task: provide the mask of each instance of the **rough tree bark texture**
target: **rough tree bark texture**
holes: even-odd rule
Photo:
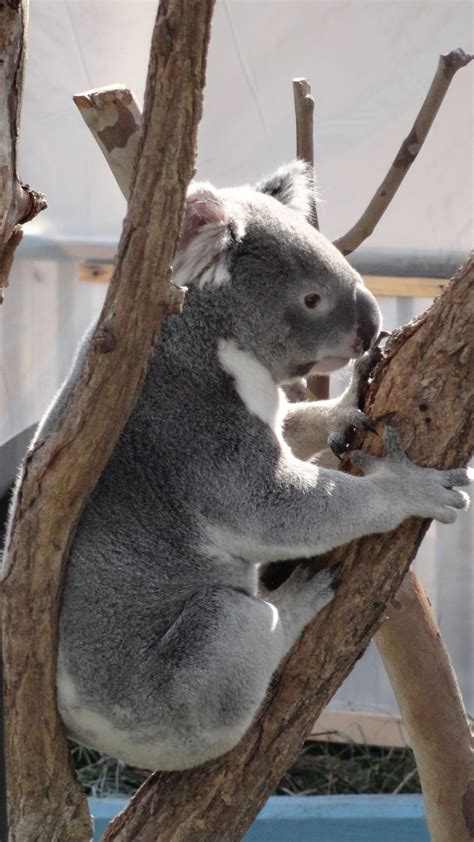
[[[176,306],[169,280],[188,184],[193,172],[197,125],[201,115],[207,51],[214,0],[161,0],[153,35],[138,167],[120,243],[118,262],[80,380],[70,400],[67,413],[50,437],[39,441],[25,461],[6,561],[2,602],[6,704],[10,842],[67,842],[90,839],[89,817],[85,800],[71,773],[64,732],[55,704],[57,625],[65,553],[81,508],[98,478],[132,408],[144,377],[160,322]]]
[[[432,842],[469,842],[474,836],[474,757],[470,725],[464,709],[458,683],[422,585],[413,571],[409,571],[399,590],[387,610],[388,617],[374,637],[398,700],[403,722],[409,733],[423,789],[427,822]]]
[[[382,621],[385,606],[396,593],[429,523],[412,517],[393,533],[368,537],[327,554],[326,563],[342,565],[342,580],[334,603],[308,627],[275,677],[259,718],[236,749],[218,761],[184,773],[156,773],[147,780],[127,808],[108,829],[103,842],[199,842],[235,842],[240,839],[292,761],[312,725]],[[368,390],[365,408],[374,420],[392,415],[402,435],[409,456],[421,465],[449,468],[466,464],[472,449],[473,378],[467,377],[474,358],[474,338],[472,330],[472,304],[474,284],[474,263],[472,259],[461,269],[446,291],[423,316],[395,334]],[[382,452],[381,438],[367,433],[363,446],[375,454]]]
[[[0,4],[0,305],[3,300],[3,290],[8,284],[8,277],[15,250],[22,238],[21,223],[28,221],[46,206],[44,197],[20,181],[17,174],[17,144],[20,120],[22,92],[25,63],[28,0],[10,0]]]

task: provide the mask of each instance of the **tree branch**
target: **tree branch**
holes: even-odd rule
[[[403,722],[409,733],[422,785],[426,816],[432,842],[445,842],[452,839],[458,842],[469,842],[474,834],[474,818],[472,810],[473,786],[473,771],[472,738],[458,683],[427,598],[415,573],[410,570],[387,611],[388,617],[375,636],[375,641],[383,659],[400,707]]]
[[[16,247],[21,240],[21,230],[18,225],[29,220],[46,207],[45,197],[21,182],[17,174],[17,142],[20,120],[22,92],[25,62],[28,0],[15,0],[2,5],[0,16],[0,305],[3,300],[3,289],[8,286],[8,277]]]
[[[296,143],[297,157],[310,164],[314,171],[314,99],[311,94],[311,86],[305,78],[294,78],[293,87],[296,125]],[[306,380],[309,394],[312,399],[319,400],[329,399],[330,383],[328,375],[313,375]],[[309,222],[319,231],[319,223],[314,193],[311,205],[311,218]]]
[[[426,138],[454,76],[459,69],[466,66],[474,57],[466,54],[462,49],[456,49],[445,55],[441,55],[436,72],[429,90],[411,130],[403,142],[386,176],[378,188],[362,216],[348,232],[334,241],[334,245],[346,256],[359,247],[363,241],[369,237],[389,205],[418,154]]]
[[[382,622],[385,606],[396,593],[429,524],[412,517],[393,533],[370,536],[338,549],[324,557],[327,563],[342,564],[342,578],[335,601],[309,626],[275,676],[270,691],[256,722],[233,752],[216,761],[183,773],[155,773],[145,782],[122,814],[116,818],[104,836],[104,842],[189,842],[235,842],[240,839],[297,754],[299,748],[320,713]],[[384,359],[379,365],[367,394],[366,409],[373,419],[393,415],[402,434],[409,456],[420,464],[449,468],[467,463],[472,447],[472,406],[474,398],[474,383],[466,378],[467,367],[474,354],[474,342],[469,307],[474,281],[474,260],[470,260],[428,312],[393,336]],[[363,445],[374,454],[381,450],[381,438],[366,434]],[[410,376],[416,367],[418,378]]]
[[[207,51],[214,0],[161,0],[153,33],[138,167],[119,247],[118,261],[81,375],[58,426],[48,437],[39,440],[24,462],[5,565],[2,605],[7,730],[7,771],[10,799],[10,842],[59,842],[90,839],[90,823],[85,800],[71,772],[66,742],[55,701],[57,628],[65,554],[79,514],[110,454],[139,393],[161,322],[175,305],[169,281],[171,265],[180,228],[187,186],[193,172],[197,125],[201,115]]]
[[[138,104],[132,92],[124,86],[113,86],[100,88],[76,95],[72,98],[103,153],[125,198],[129,200],[134,165],[137,155],[142,117]]]

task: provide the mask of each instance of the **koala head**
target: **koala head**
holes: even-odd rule
[[[244,351],[251,353],[269,370],[276,383],[283,383],[315,373],[325,373],[340,367],[370,348],[380,329],[381,319],[376,300],[365,287],[360,276],[333,245],[308,223],[313,186],[310,168],[300,161],[294,161],[255,186],[219,190],[207,183],[194,183],[190,188],[174,269],[173,279],[176,284],[198,288],[200,295],[212,298],[216,308],[225,313],[226,334]]]

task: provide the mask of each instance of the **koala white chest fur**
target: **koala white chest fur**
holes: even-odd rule
[[[332,575],[325,571],[308,580],[299,569],[266,600],[258,595],[258,564],[313,556],[365,534],[391,530],[408,516],[434,517],[449,523],[466,504],[466,495],[452,487],[467,483],[465,472],[419,469],[404,457],[393,429],[386,428],[387,458],[378,460],[354,454],[366,475],[359,479],[306,461],[325,448],[331,434],[343,435],[345,426],[365,423],[365,417],[355,406],[355,384],[337,401],[288,404],[280,386],[312,373],[337,368],[369,351],[380,329],[379,307],[359,276],[333,246],[306,221],[313,184],[304,164],[295,161],[255,187],[218,190],[207,184],[191,185],[174,270],[174,282],[188,287],[182,315],[170,317],[163,328],[140,397],[104,471],[81,516],[71,549],[60,621],[58,705],[69,733],[80,741],[139,767],[167,769],[189,768],[228,751],[240,740],[258,711],[274,671],[306,625],[333,597]],[[46,435],[62,415],[82,366],[91,330],[83,341],[70,376],[38,430],[37,439]]]

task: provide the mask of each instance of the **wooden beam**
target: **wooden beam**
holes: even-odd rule
[[[382,296],[436,298],[447,286],[450,280],[446,279],[415,277],[381,276],[369,276],[363,276],[367,287],[375,296]],[[83,281],[102,282],[108,282],[112,275],[114,264],[85,262],[79,265],[79,279]]]
[[[436,298],[447,286],[450,280],[446,279],[417,277],[381,276],[373,276],[369,275],[363,277],[368,289],[377,297],[393,296],[398,297],[409,297]]]
[[[350,742],[385,747],[403,747],[410,746],[409,736],[399,716],[355,711],[337,711],[325,709],[317,720],[311,732],[310,739],[321,741],[344,743]]]

